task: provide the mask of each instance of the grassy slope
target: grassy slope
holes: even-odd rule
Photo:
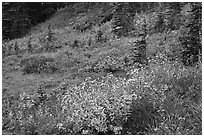
[[[51,81],[54,83],[68,79],[73,82],[76,77],[84,77],[82,73],[77,72],[77,69],[83,67],[84,63],[84,57],[83,53],[89,53],[93,55],[97,54],[100,52],[106,51],[110,47],[95,48],[91,48],[90,51],[83,48],[75,49],[69,47],[75,39],[78,39],[83,47],[87,42],[88,38],[91,37],[94,39],[94,35],[89,30],[85,33],[81,33],[73,30],[72,26],[78,24],[76,23],[81,23],[90,19],[95,20],[92,18],[96,17],[100,10],[93,9],[86,14],[79,10],[79,11],[75,10],[71,8],[64,8],[66,9],[61,9],[54,14],[49,20],[34,27],[28,36],[23,38],[19,39],[12,40],[6,43],[6,45],[10,45],[17,42],[23,52],[21,57],[16,58],[15,55],[10,56],[3,59],[3,80],[2,82],[3,86],[2,88],[13,94],[26,91],[29,92],[36,89],[37,84],[42,83],[42,81]],[[30,37],[32,36],[31,43],[35,48],[40,50],[44,43],[39,40],[42,39],[46,36],[47,32],[47,27],[50,22],[52,26],[52,31],[54,34],[55,40],[54,44],[62,46],[63,47],[56,52],[48,53],[36,53],[37,56],[43,55],[55,58],[55,59],[64,60],[66,64],[63,64],[61,69],[66,69],[63,73],[52,74],[46,75],[48,74],[33,75],[35,74],[26,75],[22,74],[19,65],[21,59],[32,55],[26,53],[27,44]],[[70,61],[65,57],[62,56],[67,52],[72,53],[73,61]],[[80,62],[79,64],[75,65],[74,59],[78,59]],[[97,74],[85,74],[88,75],[99,75]],[[92,61],[92,58],[88,60]],[[85,50],[85,52],[80,52]]]
[[[22,57],[15,58],[15,55],[7,58],[3,59],[3,89],[6,89],[10,92],[14,93],[18,92],[31,91],[37,87],[35,86],[43,81],[49,81],[50,78],[53,83],[62,81],[65,79],[70,79],[71,81],[77,77],[83,78],[86,76],[90,76],[97,77],[105,74],[103,73],[82,73],[77,71],[78,69],[83,68],[86,62],[92,62],[104,54],[105,56],[109,54],[113,50],[118,50],[117,53],[120,56],[128,55],[130,51],[129,48],[131,45],[137,38],[123,38],[119,40],[112,41],[108,41],[105,43],[97,43],[94,41],[95,33],[99,28],[96,26],[89,30],[83,33],[77,31],[73,29],[74,25],[81,24],[86,21],[94,20],[99,20],[98,16],[102,11],[103,7],[99,8],[96,7],[84,14],[83,11],[78,11],[68,7],[69,8],[61,9],[56,12],[49,20],[34,27],[30,33],[31,35],[20,39],[16,39],[8,42],[7,45],[17,42],[20,47],[22,51],[26,50],[28,41],[31,36],[31,44],[35,46],[35,48],[40,50],[45,44],[39,39],[43,39],[46,35],[48,30],[47,29],[48,24],[51,23],[52,28],[52,32],[54,33],[55,40],[53,44],[61,46],[63,47],[56,52],[48,53],[36,53],[37,56],[42,55],[52,57],[58,60],[63,60],[64,64],[60,66],[63,71],[64,69],[63,75],[62,73],[45,75],[47,74],[39,75],[23,75],[18,64],[22,58],[30,56],[29,54],[22,53]],[[158,43],[163,40],[163,34],[154,34],[149,37],[147,41],[149,46],[148,51],[148,56],[154,55],[157,51],[165,49],[165,45],[158,47]],[[76,38],[82,46],[82,48],[74,49],[70,47],[70,46]],[[178,34],[173,32],[172,32],[167,39],[167,41],[171,42],[167,44],[173,43]],[[83,47],[87,44],[89,36],[93,41],[91,48],[88,49]],[[67,60],[66,52],[72,53],[71,58],[73,60]],[[91,58],[85,57],[85,54],[91,54]],[[100,28],[101,30],[106,29],[106,25],[102,25],[105,26]],[[75,62],[77,59],[79,62],[77,65]],[[120,74],[123,76],[125,74]],[[109,22],[105,24],[109,24]]]
[[[52,89],[55,89],[61,83],[65,81],[69,83],[69,84],[80,83],[88,76],[95,78],[103,76],[107,74],[106,72],[94,73],[96,72],[87,72],[83,70],[87,64],[91,63],[90,64],[100,57],[109,55],[114,52],[121,58],[126,55],[130,54],[130,50],[132,43],[138,38],[123,38],[119,40],[114,40],[103,43],[96,43],[94,39],[95,37],[95,33],[99,28],[95,26],[90,30],[83,33],[75,30],[71,27],[73,26],[89,20],[98,20],[93,18],[100,14],[100,10],[96,10],[94,9],[86,14],[82,13],[78,13],[68,14],[73,11],[65,8],[60,10],[51,18],[45,22],[40,24],[33,29],[30,34],[33,34],[31,35],[20,39],[16,39],[6,43],[9,44],[17,42],[21,50],[26,50],[29,37],[32,37],[31,43],[36,46],[36,49],[43,47],[44,43],[38,40],[46,36],[48,23],[52,23],[52,30],[54,34],[55,40],[52,44],[61,46],[63,47],[54,52],[48,53],[35,53],[32,55],[25,52],[18,57],[14,55],[4,58],[3,61],[2,73],[3,75],[2,80],[2,84],[3,94],[10,94],[17,98],[21,92],[26,92],[31,93],[37,89],[39,85],[43,85],[47,93],[52,92]],[[22,73],[22,69],[19,64],[21,59],[31,56],[39,56],[41,55],[54,58],[58,64],[59,69],[60,67],[60,72],[56,72],[52,74],[28,74],[26,75]],[[150,57],[155,55],[158,51],[162,51],[166,47],[168,52],[168,45],[174,45],[174,48],[170,47],[176,51],[179,50],[174,42],[179,34],[179,30],[174,32],[171,32],[167,38],[167,43],[161,46],[157,46],[159,42],[163,40],[163,34],[154,34],[150,36],[147,41],[148,45],[148,54]],[[79,39],[81,47],[79,48],[75,48],[69,47],[75,39]],[[92,46],[88,48],[85,47],[90,37],[92,38]],[[126,77],[126,72],[120,72],[115,76]],[[105,28],[106,24],[100,28],[100,29]],[[87,56],[87,54],[92,56],[89,59]],[[109,31],[106,35],[110,36]]]

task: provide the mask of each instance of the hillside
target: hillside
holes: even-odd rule
[[[33,27],[27,35],[21,38],[3,42],[2,47],[2,134],[29,135],[38,134],[42,135],[65,134],[76,135],[89,134],[87,135],[97,134],[121,134],[125,135],[132,134],[138,134],[163,135],[170,134],[177,135],[194,134],[198,135],[202,134],[202,55],[200,48],[201,38],[200,36],[201,30],[199,23],[201,19],[194,17],[195,13],[199,12],[199,3],[181,3],[179,12],[172,8],[173,3],[168,5],[163,4],[147,4],[147,7],[153,7],[140,12],[135,9],[134,4],[101,3],[90,5],[87,8],[85,3],[76,3],[59,9],[50,17],[44,22],[40,23]],[[192,42],[194,46],[188,47]],[[189,42],[189,37],[193,39]]]

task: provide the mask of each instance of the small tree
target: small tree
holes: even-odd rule
[[[37,90],[39,101],[39,103],[45,101],[47,99],[47,95],[45,91],[43,89],[41,85],[40,85],[38,89]]]
[[[132,19],[130,15],[129,9],[130,5],[129,3],[118,3],[116,7],[116,9],[113,16],[113,33],[119,37],[127,36],[129,31],[132,30],[133,26],[132,25]]]
[[[103,32],[100,30],[98,30],[96,34],[96,42],[102,42],[103,38],[102,35],[103,37]]]
[[[48,32],[47,37],[47,41],[50,42],[52,41],[52,34],[53,36],[51,29],[51,23],[49,23],[48,26]]]
[[[31,42],[31,36],[28,41],[27,48],[28,52],[31,53],[33,52],[33,48]]]
[[[11,55],[13,52],[13,45],[12,44],[8,44],[8,55]]]
[[[91,36],[90,38],[89,36],[88,43],[88,47],[90,47],[92,42]]]
[[[16,55],[19,54],[20,50],[18,45],[16,41],[14,45],[14,50]]]
[[[181,3],[177,2],[169,2],[171,3],[167,3],[164,13],[165,25],[166,31],[171,30],[179,29],[179,27],[180,27],[178,23],[176,25],[175,22],[177,20],[179,20],[180,16],[179,17],[181,10]]]
[[[46,38],[46,42],[45,51],[47,51],[51,50],[50,43],[51,41],[52,43],[53,34],[51,30],[51,23],[49,23],[48,26],[48,32]]]
[[[148,63],[148,62],[146,54],[146,49],[147,45],[146,41],[147,31],[146,21],[144,18],[144,23],[142,29],[143,27],[143,32],[140,34],[141,40],[134,42],[133,53],[133,62],[135,63],[139,63],[141,65],[145,65],[145,67]]]

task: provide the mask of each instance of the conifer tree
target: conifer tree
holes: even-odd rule
[[[8,55],[11,55],[13,52],[13,45],[12,44],[8,44]]]
[[[139,66],[147,66],[148,64],[148,62],[146,54],[147,42],[146,44],[147,30],[146,21],[144,18],[144,23],[142,27],[142,30],[144,31],[141,32],[140,37],[141,39],[138,41],[134,42],[133,53],[133,61],[134,63],[138,63]]]
[[[113,33],[117,35],[118,37],[127,36],[129,31],[131,30],[132,22],[131,24],[132,20],[130,16],[130,12],[128,12],[129,7],[129,3],[119,3],[116,5],[116,9],[113,16]]]
[[[15,54],[19,54],[20,50],[18,45],[17,42],[15,42],[14,47]]]
[[[166,27],[166,31],[171,30],[179,29],[177,28],[180,26],[175,26],[174,21],[175,23],[176,18],[178,21],[179,17],[178,15],[180,14],[181,10],[181,3],[179,2],[169,2],[171,3],[167,3],[165,12],[164,15],[165,13]]]
[[[88,43],[88,47],[90,47],[92,42],[91,36],[90,38],[89,36]]]
[[[33,48],[31,44],[31,36],[28,41],[27,49],[29,53],[32,53],[33,52]]]
[[[53,36],[53,34],[51,28],[51,23],[49,23],[48,26],[47,31],[48,29],[47,37],[46,35],[46,40],[45,51],[50,51],[51,50],[51,46],[50,42],[52,42]]]
[[[103,32],[100,30],[98,30],[96,34],[96,42],[102,42],[103,38],[102,35],[103,37]]]
[[[189,23],[184,26],[185,29],[188,29],[187,35],[185,35],[182,37],[180,37],[180,40],[182,44],[184,47],[184,49],[182,53],[182,60],[183,64],[188,66],[189,65],[193,65],[197,62],[199,61],[199,55],[203,54],[202,53],[201,35],[202,31],[201,29],[202,21],[202,7],[201,3],[191,3],[192,11],[191,10],[192,16],[190,23]]]

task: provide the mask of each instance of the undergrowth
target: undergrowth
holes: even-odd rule
[[[30,56],[32,57],[28,57],[21,60],[20,64],[22,68],[22,72],[25,74],[31,74],[48,73],[53,73],[57,71],[58,69],[58,67],[57,67],[54,59],[52,58],[47,57],[43,56]]]
[[[54,84],[48,82],[36,87],[32,92],[25,90],[20,92],[18,96],[9,95],[9,91],[2,94],[2,128],[3,134],[53,135],[96,135],[100,134],[111,135],[134,135],[138,134],[153,135],[202,135],[202,63],[192,67],[185,66],[181,63],[183,46],[179,41],[179,37],[182,37],[181,29],[164,32],[165,26],[161,26],[160,18],[160,12],[154,12],[136,14],[133,19],[133,29],[129,33],[129,37],[125,37],[117,38],[112,29],[113,20],[109,20],[103,24],[98,25],[98,8],[94,8],[97,12],[87,16],[84,12],[93,12],[82,8],[83,4],[78,3],[76,7],[59,11],[60,16],[49,21],[53,23],[53,29],[61,28],[66,25],[64,29],[53,30],[56,34],[56,40],[47,44],[53,49],[49,52],[43,52],[43,47],[46,43],[40,33],[33,38],[32,44],[37,50],[26,57],[27,37],[17,40],[23,55],[21,56],[12,55],[13,49],[8,47],[9,57],[5,57],[4,62],[12,67],[18,65],[24,76],[31,74],[32,76],[46,74],[51,75],[57,72],[63,79]],[[139,36],[143,31],[143,27],[145,23],[147,32],[146,41],[146,52],[148,62],[146,66],[140,66],[135,62],[132,50],[136,41],[141,41]],[[125,73],[124,77],[116,77],[115,73]],[[182,20],[188,20],[188,14],[182,16]],[[47,22],[38,30],[44,30]],[[7,49],[3,46],[4,55]],[[10,46],[16,41],[10,41]],[[73,14],[67,14],[68,10]],[[77,76],[85,78],[82,80]],[[92,74],[94,77],[87,77]],[[66,18],[74,16],[69,19]]]
[[[4,95],[2,99],[3,111],[3,129],[11,130],[13,134],[174,134],[202,134],[201,104],[201,68],[194,69],[190,68],[185,68],[178,64],[165,63],[164,65],[150,66],[141,70],[135,69],[130,73],[131,79],[117,78],[110,74],[104,77],[96,79],[87,78],[83,83],[70,85],[68,81],[63,82],[50,94],[46,93],[43,89],[39,88],[32,94],[22,93],[18,99],[19,100],[14,100],[8,95]],[[187,78],[189,82],[186,83]],[[183,81],[185,85],[182,84]]]

